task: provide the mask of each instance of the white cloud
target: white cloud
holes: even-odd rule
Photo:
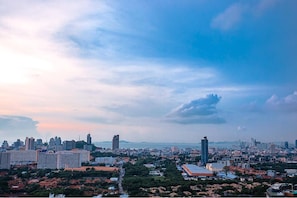
[[[266,102],[267,105],[270,110],[277,110],[293,112],[297,112],[297,91],[296,91],[291,94],[285,97],[281,98],[275,95],[272,95]]]
[[[11,115],[20,114],[39,120],[38,131],[44,134],[54,133],[63,131],[71,135],[76,131],[97,128],[109,128],[108,123],[115,123],[124,126],[132,116],[134,122],[141,113],[145,117],[162,116],[180,101],[187,93],[189,89],[202,87],[202,85],[214,86],[214,82],[221,80],[218,72],[204,65],[193,69],[187,66],[150,60],[140,60],[132,62],[120,62],[86,58],[80,55],[83,49],[70,39],[77,36],[83,41],[88,42],[88,35],[98,28],[109,29],[118,29],[117,24],[112,18],[112,9],[104,3],[93,1],[86,1],[75,4],[70,4],[66,1],[29,1],[16,2],[3,1],[0,5],[0,35],[0,99],[0,107],[3,113]],[[175,96],[178,89],[183,89],[185,93],[179,98]],[[105,45],[101,49],[105,51]]]
[[[113,132],[116,128],[133,135],[137,131],[144,131],[150,136],[150,129],[158,128],[159,133],[164,129],[152,125],[166,113],[184,101],[195,97],[200,98],[206,94],[215,92],[221,95],[241,92],[247,88],[224,84],[219,72],[206,65],[191,65],[147,59],[131,61],[111,61],[103,57],[112,52],[115,42],[96,34],[98,29],[119,31],[123,28],[113,16],[113,10],[106,2],[98,1],[85,1],[75,4],[71,4],[67,1],[23,1],[19,2],[7,1],[1,1],[0,6],[0,108],[2,114],[11,115],[23,115],[39,121],[38,131],[44,134],[55,134],[65,132],[64,137],[72,138],[82,131],[92,130]],[[186,123],[195,122],[213,123],[224,122],[222,118],[213,113],[205,116],[190,116],[180,122]],[[101,49],[94,59],[83,56],[84,51],[92,50],[92,46],[84,49],[85,45],[92,43],[93,38],[97,36],[101,44],[95,44]],[[202,106],[197,105],[196,110],[202,110]],[[213,104],[215,113],[217,111],[215,103]],[[74,41],[77,37],[80,41]],[[170,125],[168,122],[162,125]],[[171,126],[168,130],[175,128]],[[101,137],[100,133],[97,137]]]
[[[225,10],[225,11],[214,18],[211,23],[211,27],[219,29],[224,31],[228,30],[232,28],[240,22],[242,18],[242,14],[243,15],[246,8],[241,4],[237,3],[233,4]]]
[[[270,8],[271,8],[276,5],[279,1],[280,0],[262,0],[258,2],[258,3],[253,10],[253,11],[257,16],[261,15],[265,12]]]
[[[246,127],[244,126],[238,126],[237,129],[237,131],[246,131]]]
[[[240,22],[248,17],[259,16],[266,12],[266,11],[274,6],[275,6],[278,1],[279,0],[262,0],[260,1],[255,1],[258,2],[254,4],[250,2],[246,2],[242,3],[242,2],[232,4],[221,13],[212,19],[211,23],[211,27],[217,29],[224,31],[227,31],[232,29],[237,26]]]
[[[6,115],[0,115],[0,135],[6,140],[12,141],[14,137],[15,139],[20,137],[31,136],[35,136],[37,133],[37,127],[38,121],[36,121],[29,117],[24,116]]]

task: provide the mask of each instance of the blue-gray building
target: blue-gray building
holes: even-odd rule
[[[208,140],[206,136],[201,140],[201,161],[202,165],[206,165],[206,164],[208,161]]]

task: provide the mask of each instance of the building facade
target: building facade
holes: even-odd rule
[[[66,150],[71,150],[75,148],[76,144],[77,143],[73,140],[71,141],[64,141],[63,144],[63,149]]]
[[[39,169],[54,169],[73,168],[77,168],[81,167],[81,162],[86,160],[88,157],[88,153],[83,152],[83,153],[68,151],[60,151],[56,152],[39,152],[38,154],[37,167]]]
[[[206,136],[201,140],[201,161],[202,165],[206,165],[208,162],[208,140]]]
[[[26,137],[25,144],[25,150],[35,150],[35,140],[32,136],[31,138]]]
[[[92,144],[92,139],[90,134],[88,134],[87,137],[87,144]]]
[[[23,165],[27,164],[36,163],[37,159],[37,151],[33,150],[12,150],[7,152],[11,154],[11,165]]]
[[[114,151],[119,149],[119,135],[114,135],[113,139],[112,140],[112,150]]]
[[[47,152],[49,153],[43,152],[39,152],[38,155],[37,164],[37,168],[40,169],[56,169],[57,167],[57,157],[56,153],[52,152]]]
[[[58,152],[57,153],[57,169],[68,168],[77,168],[81,167],[80,158],[80,154],[78,153],[74,153],[70,151],[60,151]]]
[[[80,164],[85,162],[89,162],[90,160],[90,151],[86,150],[80,150],[76,149],[78,150],[72,150],[73,153],[78,153],[80,156]]]
[[[10,169],[11,159],[11,154],[7,152],[0,152],[0,169]]]

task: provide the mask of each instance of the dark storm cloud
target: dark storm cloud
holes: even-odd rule
[[[174,122],[182,124],[218,124],[225,123],[225,120],[218,115],[218,112],[216,106],[219,101],[222,98],[215,94],[211,94],[204,97],[206,98],[201,98],[191,101],[188,103],[183,104],[177,108],[167,115],[167,120],[171,122]]]

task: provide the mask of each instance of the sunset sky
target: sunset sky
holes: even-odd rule
[[[0,127],[1,145],[4,139],[12,142],[19,138],[31,137],[47,139],[57,135],[64,139],[86,139],[86,134],[91,133],[93,141],[111,140],[114,134],[119,134],[121,139],[132,141],[165,142],[200,142],[202,137],[208,136],[209,141],[248,140],[255,138],[263,142],[278,141],[294,142],[297,136],[297,0],[222,1],[204,0],[150,0],[62,1],[25,0],[21,1],[0,0]]]

